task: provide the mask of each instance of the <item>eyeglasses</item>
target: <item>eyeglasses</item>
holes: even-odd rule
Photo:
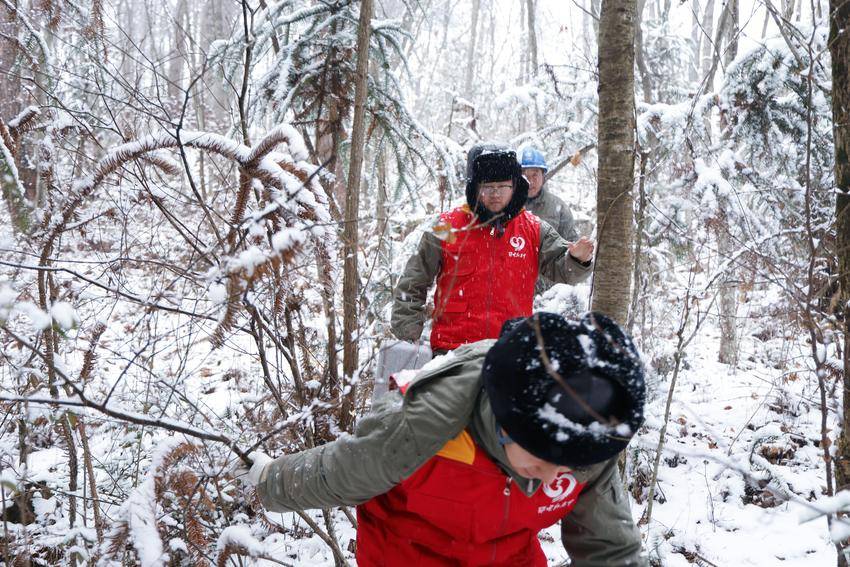
[[[506,185],[479,187],[479,194],[482,196],[501,196],[507,194],[513,190],[513,184],[508,184]]]

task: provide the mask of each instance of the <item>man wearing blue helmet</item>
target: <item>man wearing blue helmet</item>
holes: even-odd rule
[[[546,191],[544,186],[545,178],[548,168],[544,156],[541,151],[532,146],[526,146],[521,153],[522,173],[529,183],[528,198],[525,207],[531,212],[547,222],[567,241],[588,246],[592,249],[594,243],[585,237],[579,238],[574,219],[569,207],[565,202],[550,191]]]

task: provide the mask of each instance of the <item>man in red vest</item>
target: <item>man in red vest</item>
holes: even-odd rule
[[[511,318],[531,315],[535,286],[540,272],[553,282],[574,284],[586,279],[591,273],[593,243],[584,236],[575,243],[565,242],[552,227],[524,209],[529,187],[514,152],[503,146],[488,144],[473,147],[469,154],[466,193],[467,204],[442,214],[433,230],[424,234],[415,253],[409,260],[394,292],[391,328],[396,337],[407,342],[420,339],[426,318],[425,307],[428,291],[436,278],[437,284],[430,341],[435,354],[445,352],[464,344],[498,336],[502,323]]]
[[[539,531],[560,521],[562,541],[574,567],[648,567],[618,471],[617,456],[642,424],[645,393],[643,367],[633,343],[614,322],[592,312],[579,321],[568,321],[556,314],[542,313],[506,322],[498,341],[486,340],[463,346],[420,370],[412,380],[379,399],[370,413],[358,422],[355,433],[328,444],[273,460],[257,456],[247,477],[267,509],[278,512],[348,505],[357,505],[357,564],[361,567],[456,566],[546,567],[547,561],[537,537]]]

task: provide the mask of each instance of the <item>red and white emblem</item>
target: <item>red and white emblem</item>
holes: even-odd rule
[[[552,499],[553,503],[559,502],[565,499],[571,495],[575,489],[578,483],[571,473],[566,472],[560,474],[552,483],[543,485],[542,489],[547,496]]]

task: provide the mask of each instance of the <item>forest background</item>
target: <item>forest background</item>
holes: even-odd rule
[[[850,447],[844,438],[848,332],[848,201],[850,2],[790,0],[604,0],[241,0],[1,0],[0,15],[0,490],[2,525],[0,562],[10,565],[345,565],[353,562],[354,511],[345,509],[263,515],[255,497],[233,478],[233,470],[254,448],[276,455],[324,443],[345,433],[369,407],[379,348],[387,342],[391,292],[405,260],[436,215],[463,200],[466,149],[484,139],[542,148],[551,166],[547,189],[567,200],[583,233],[599,240],[597,268],[591,285],[555,287],[536,299],[535,307],[572,316],[591,307],[611,313],[635,335],[652,382],[648,420],[624,457],[624,480],[653,565],[845,565]],[[552,565],[568,561],[553,529],[540,535]]]

